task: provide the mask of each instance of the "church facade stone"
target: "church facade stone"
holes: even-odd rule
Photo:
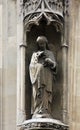
[[[25,95],[24,91],[20,91],[26,88],[22,87],[18,88],[23,82],[22,86],[24,86],[24,81],[23,76],[26,74],[22,71],[21,70],[20,65],[24,65],[24,58],[25,49],[23,45],[23,0],[0,0],[0,129],[3,130],[9,130],[9,129],[13,130],[20,129],[20,128],[16,126],[23,120],[26,118],[25,112],[24,109],[25,105],[24,102],[25,100],[24,95]],[[68,18],[69,24],[65,27],[68,28],[67,41],[68,45],[67,49],[68,67],[68,77],[67,81],[68,85],[67,92],[66,92],[68,96],[67,101],[68,99],[67,110],[68,115],[67,120],[69,125],[69,129],[72,130],[80,130],[80,80],[80,32],[80,1],[78,0],[70,0],[69,2],[69,6],[68,10],[69,14]],[[21,69],[25,71],[23,68]],[[66,111],[64,111],[65,115]],[[21,77],[18,76],[21,75]]]

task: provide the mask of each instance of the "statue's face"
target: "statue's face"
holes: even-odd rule
[[[41,50],[45,50],[46,48],[46,42],[42,41],[38,41],[38,45]]]

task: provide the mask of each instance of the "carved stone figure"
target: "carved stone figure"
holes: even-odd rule
[[[38,51],[33,53],[32,56],[31,61],[29,67],[31,83],[32,83],[32,97],[33,103],[32,101],[33,107],[33,118],[42,117],[51,117],[51,110],[52,100],[54,85],[54,78],[56,71],[56,63],[53,52],[50,51],[48,47],[48,41],[46,37],[44,36],[39,36],[37,39],[37,41]]]

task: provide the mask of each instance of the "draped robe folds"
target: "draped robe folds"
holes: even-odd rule
[[[50,112],[51,112],[50,104],[52,103],[52,98],[53,82],[53,74],[54,76],[53,72],[55,71],[56,65],[55,59],[53,53],[51,51],[47,50],[43,51],[34,52],[32,56],[29,68],[30,73],[30,77],[32,85],[32,93],[33,107],[33,111],[34,113],[38,113],[46,110]],[[46,57],[47,58],[48,58],[52,61],[53,65],[54,66],[49,67],[51,66],[44,66],[44,64],[45,58],[43,56],[39,58],[39,56],[43,53],[45,53]]]

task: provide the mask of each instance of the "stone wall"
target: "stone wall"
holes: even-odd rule
[[[17,15],[16,12],[17,5],[16,4],[16,0],[0,0],[0,124],[0,130],[10,130],[8,129],[15,130],[16,128],[16,89],[17,83],[16,85],[17,79],[16,81],[17,73],[17,43],[16,39],[17,35],[17,25],[16,20],[17,22],[16,15]]]
[[[69,74],[68,72],[69,76],[68,80],[69,86],[69,118],[70,130],[80,130],[80,0],[74,0],[70,1],[70,24],[69,37],[70,35],[69,40],[69,55],[68,59],[69,67]]]
[[[2,0],[0,0],[0,129],[2,129]]]

